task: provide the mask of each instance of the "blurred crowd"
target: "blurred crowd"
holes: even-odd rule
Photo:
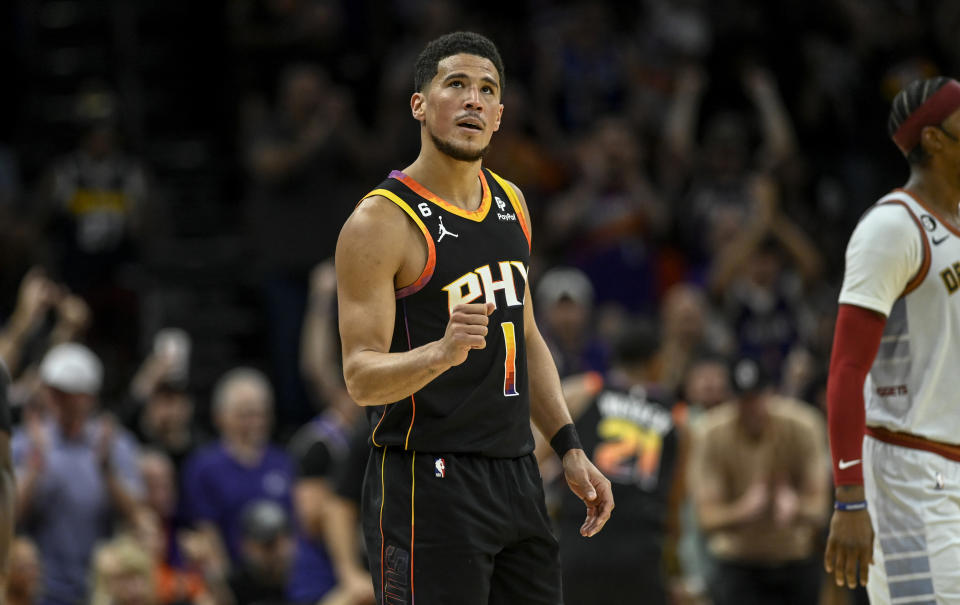
[[[663,574],[671,603],[728,603],[730,584],[749,585],[779,603],[797,577],[825,604],[859,597],[826,587],[816,566],[831,501],[823,416],[826,376],[845,241],[860,214],[881,194],[905,181],[906,167],[884,129],[889,100],[914,78],[958,74],[960,6],[950,0],[928,2],[833,0],[639,0],[635,2],[491,2],[479,9],[447,0],[234,0],[221,2],[223,61],[235,94],[219,96],[224,115],[236,116],[229,171],[238,178],[231,199],[209,201],[231,208],[230,230],[255,296],[247,302],[258,331],[257,345],[218,357],[214,376],[197,377],[194,351],[212,345],[186,326],[164,323],[148,262],[168,229],[163,177],[153,172],[123,113],[124,98],[107,81],[76,93],[76,138],[35,175],[18,170],[18,140],[0,141],[0,357],[13,373],[18,518],[8,599],[11,604],[127,603],[132,604],[372,603],[373,595],[357,536],[356,510],[365,459],[366,420],[343,388],[336,328],[336,287],[331,260],[339,228],[358,199],[389,173],[415,159],[420,139],[409,109],[415,56],[427,41],[447,31],[471,28],[498,43],[507,68],[502,129],[494,137],[485,165],[521,186],[535,227],[530,279],[538,322],[553,352],[576,418],[587,418],[609,383],[628,383],[654,393],[676,431],[670,470],[656,487],[629,477],[646,522],[617,528],[620,504],[606,532],[616,540],[660,543],[650,574]],[[641,471],[655,464],[640,447],[630,453]],[[555,461],[544,455],[544,480],[556,481]],[[556,495],[552,505],[560,523],[565,505]],[[732,426],[750,436],[746,447]]]

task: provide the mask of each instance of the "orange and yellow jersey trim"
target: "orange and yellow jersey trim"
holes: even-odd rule
[[[510,183],[492,171],[489,171],[491,175],[503,189],[506,193],[511,204],[517,216],[523,232],[526,237],[530,249],[532,252],[532,237],[528,218],[525,213],[514,186]]]
[[[419,228],[425,239],[427,248],[427,260],[423,269],[417,279],[411,284],[395,290],[395,297],[399,299],[410,295],[422,289],[429,281],[432,276],[436,266],[436,250],[434,241],[425,225],[418,215],[407,203],[394,193],[385,189],[374,189],[362,198],[361,202],[371,197],[380,196],[389,200],[402,209],[414,222]]]
[[[482,189],[482,196],[480,205],[474,210],[467,210],[454,205],[435,194],[411,177],[397,170],[390,172],[389,178],[393,178],[401,182],[419,196],[439,206],[445,210],[457,216],[477,222],[482,222],[486,217],[491,205],[492,196],[484,172],[479,172],[479,178]]]

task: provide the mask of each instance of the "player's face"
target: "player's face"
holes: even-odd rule
[[[414,117],[422,123],[434,145],[442,152],[455,159],[463,161],[476,161],[482,158],[488,146],[493,133],[499,129],[503,106],[500,102],[500,84],[497,70],[490,60],[476,55],[458,54],[439,61],[437,74],[423,92],[414,93],[411,103]]]

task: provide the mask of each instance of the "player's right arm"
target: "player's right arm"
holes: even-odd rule
[[[862,471],[862,445],[865,422],[863,391],[864,382],[879,348],[886,320],[894,303],[902,294],[923,265],[924,253],[922,236],[911,214],[897,203],[877,206],[857,226],[847,246],[845,271],[831,357],[827,394],[828,404],[828,430],[833,461],[836,502],[865,502]],[[861,585],[866,585],[869,564],[872,559],[873,532],[868,509],[858,510],[835,510],[832,516],[824,559],[825,570],[833,575],[837,585],[856,586],[858,574]]]
[[[340,333],[342,342],[344,377],[350,397],[361,406],[379,405],[395,402],[412,395],[449,368],[464,362],[470,350],[484,348],[486,343],[488,316],[495,307],[491,304],[462,304],[453,308],[444,335],[441,339],[405,352],[390,352],[396,308],[395,291],[417,278],[426,262],[422,235],[399,207],[385,198],[374,196],[363,201],[346,221],[338,239],[335,262],[336,266]]]

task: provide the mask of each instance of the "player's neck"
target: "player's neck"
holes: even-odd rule
[[[931,207],[956,227],[960,227],[960,210],[958,210],[958,200],[960,200],[960,190],[945,179],[929,171],[914,170],[904,188],[919,197],[921,201]]]
[[[481,167],[481,161],[470,162],[458,161],[435,149],[424,148],[415,162],[402,171],[418,182],[430,191],[451,204],[470,211],[477,209],[482,202],[482,189],[478,177]]]

